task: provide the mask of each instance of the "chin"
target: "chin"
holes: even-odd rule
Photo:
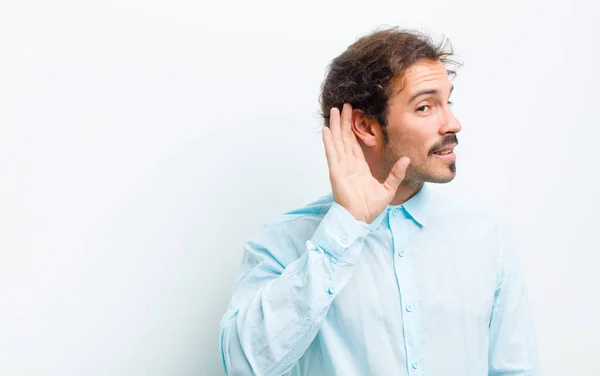
[[[450,175],[446,176],[440,177],[442,176],[437,176],[434,178],[428,181],[432,183],[437,183],[442,184],[447,183],[453,180],[455,176],[455,174]]]
[[[443,184],[451,181],[455,178],[456,174],[456,167],[455,163],[450,164],[443,167],[439,167],[433,170],[429,170],[422,174],[416,174],[420,176],[416,179],[426,182]]]

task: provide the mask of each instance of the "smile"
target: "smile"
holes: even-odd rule
[[[456,155],[453,150],[454,149],[448,149],[450,150],[439,151],[441,152],[436,152],[432,155],[436,158],[441,159],[445,161],[449,161],[451,162],[456,160]]]

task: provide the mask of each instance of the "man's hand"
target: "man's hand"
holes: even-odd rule
[[[371,173],[355,134],[352,129],[352,107],[347,102],[342,109],[341,120],[338,108],[332,108],[330,114],[330,127],[324,127],[322,133],[329,170],[329,175],[332,187],[333,196],[335,201],[353,215],[355,219],[370,224],[386,207],[394,197],[397,189],[404,178],[410,159],[406,157],[402,157],[397,161],[383,184],[378,181]]]

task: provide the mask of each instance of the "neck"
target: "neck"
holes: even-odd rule
[[[390,205],[399,205],[407,201],[417,193],[423,187],[424,181],[410,176],[410,171],[411,167],[409,164],[406,176],[396,191],[394,197],[390,203]],[[369,166],[372,175],[378,179],[382,184],[390,173],[389,169],[382,171],[381,155],[374,152],[372,148],[368,148],[361,144],[362,149],[366,160]]]
[[[407,201],[415,195],[422,188],[424,183],[421,180],[421,182],[406,180],[404,180],[398,188],[395,195],[393,199],[390,203],[390,205],[398,205],[402,204]]]

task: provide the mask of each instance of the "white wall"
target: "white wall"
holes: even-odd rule
[[[597,227],[600,125],[597,4],[592,1],[408,1],[267,2],[209,3],[189,1],[4,1],[0,8],[0,375],[222,375],[218,346],[218,323],[228,303],[245,239],[265,220],[328,192],[327,170],[320,138],[317,99],[327,63],[357,38],[383,24],[431,30],[449,36],[465,65],[455,82],[455,111],[463,124],[458,151],[458,178],[439,188],[494,206],[512,218],[527,270],[545,375],[599,375],[600,285]]]

